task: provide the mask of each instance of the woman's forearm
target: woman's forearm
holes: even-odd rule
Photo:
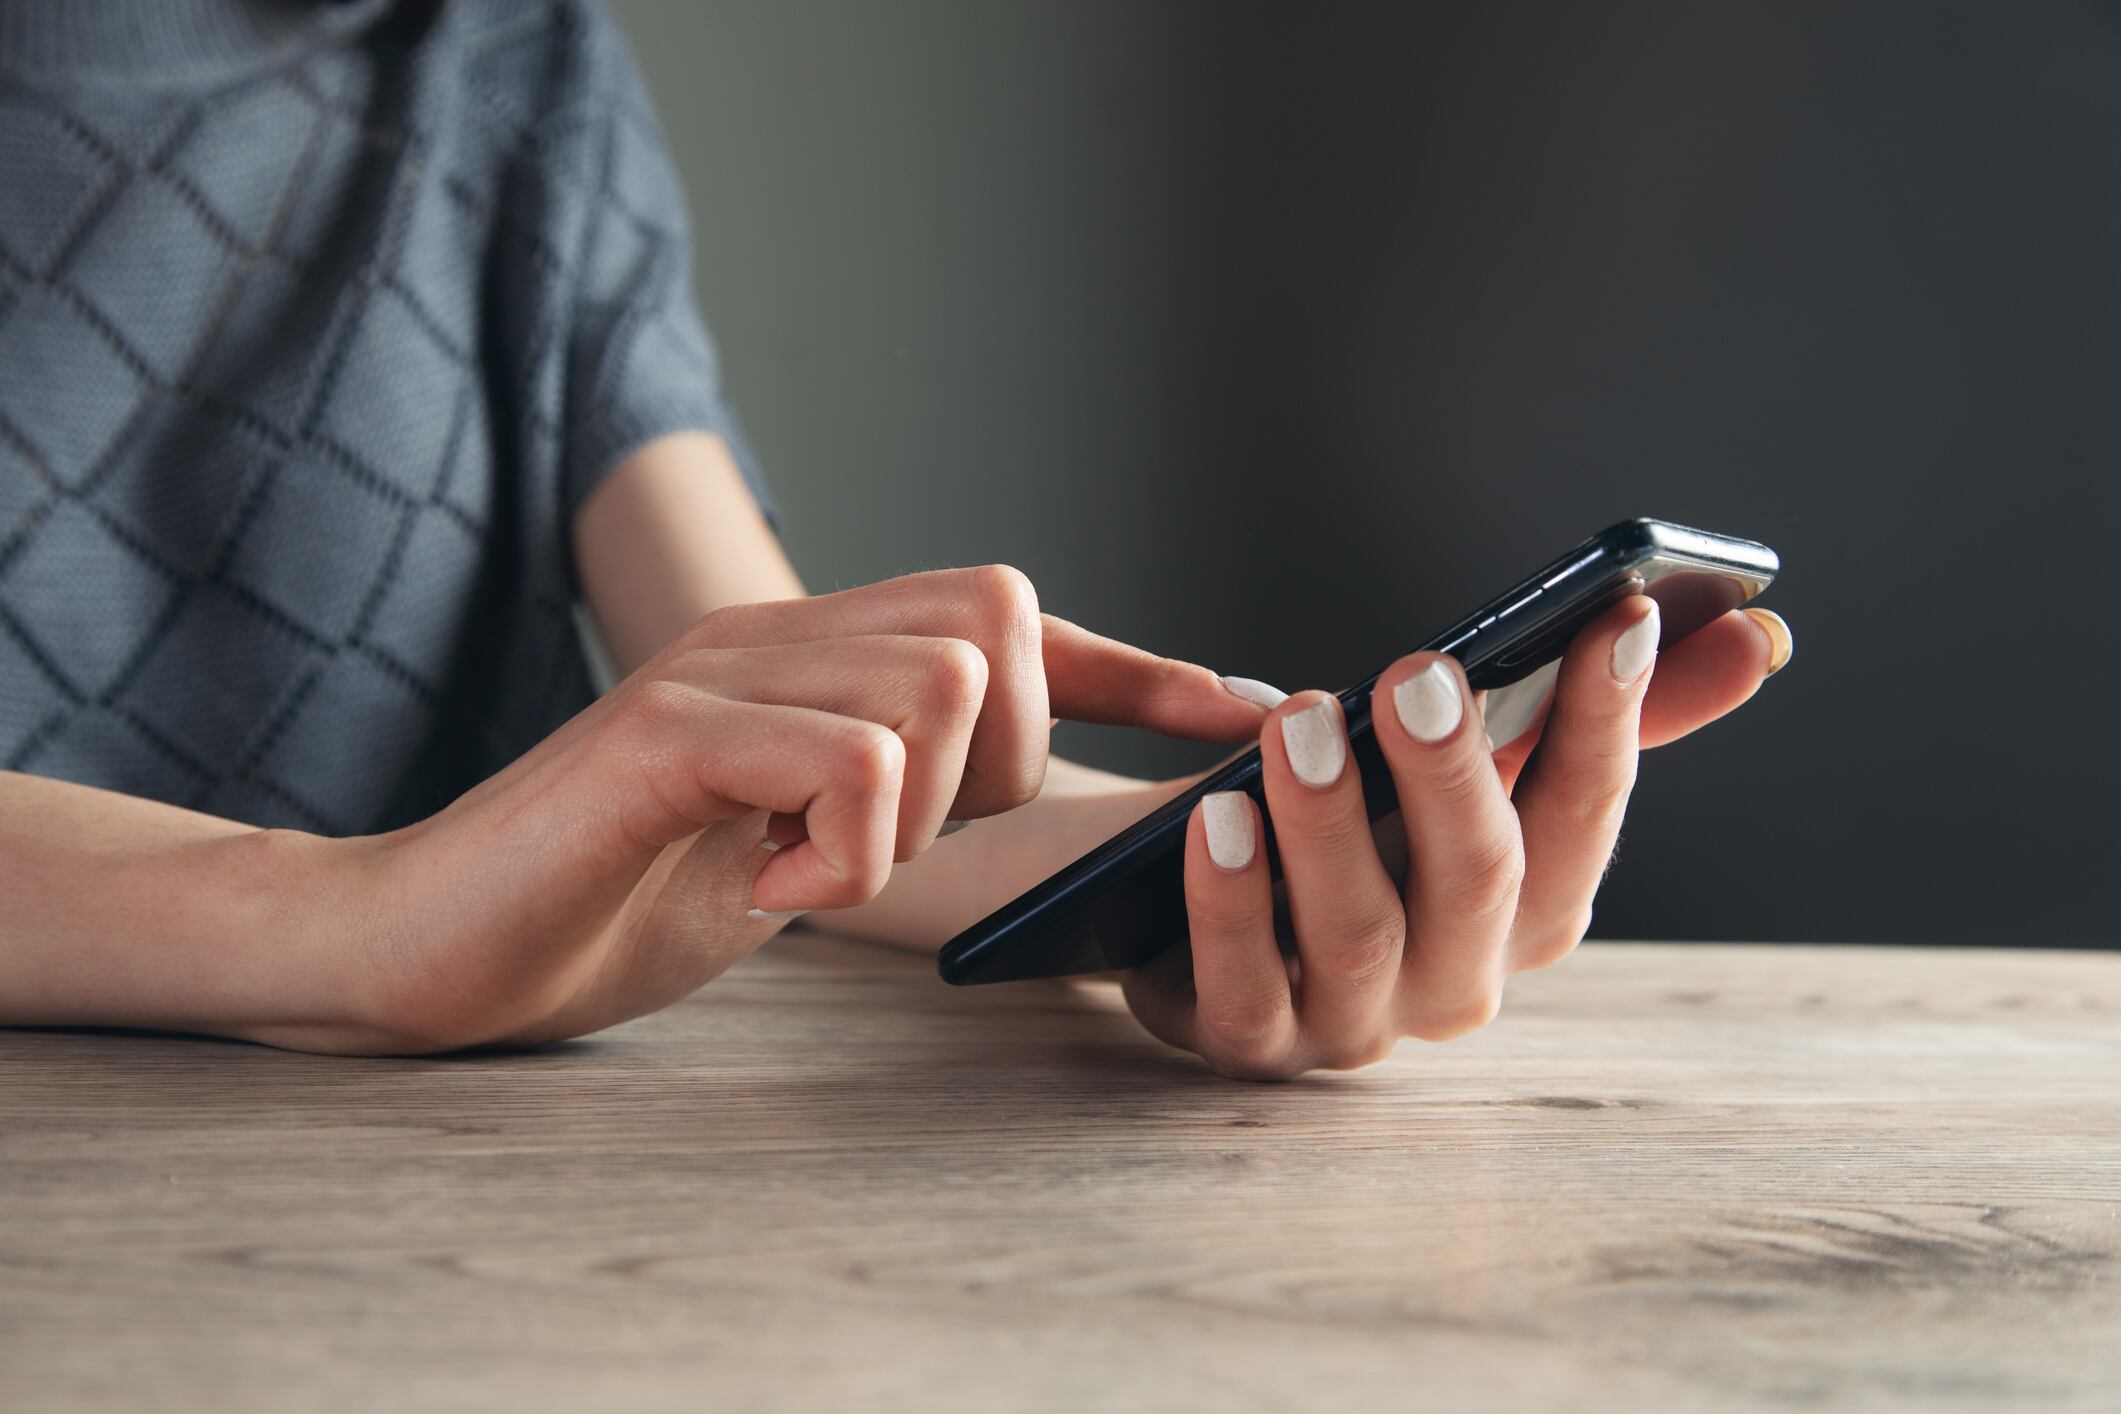
[[[315,858],[332,843],[313,836],[258,829],[134,797],[22,774],[0,772],[0,1024],[87,1024],[201,1030],[236,1036],[279,1034],[323,1022],[338,990],[326,949],[316,946],[315,900],[305,897]]]

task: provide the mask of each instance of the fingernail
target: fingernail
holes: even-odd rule
[[[1256,849],[1256,830],[1254,814],[1245,795],[1240,792],[1217,792],[1205,796],[1202,803],[1204,828],[1209,855],[1216,866],[1226,871],[1237,872],[1249,867]]]
[[[776,852],[783,846],[779,843],[769,838],[760,840],[759,849],[769,853]]]
[[[1492,750],[1509,744],[1525,734],[1540,718],[1550,699],[1560,666],[1558,658],[1517,682],[1491,690],[1488,694],[1483,715]]]
[[[972,823],[969,819],[952,819],[944,822],[937,832],[937,839],[945,838],[962,830]]]
[[[1260,680],[1237,676],[1223,676],[1220,680],[1225,689],[1246,702],[1271,710],[1286,700],[1288,694]]]
[[[1437,743],[1450,736],[1464,719],[1465,710],[1457,679],[1442,661],[1435,662],[1396,685],[1392,694],[1398,717],[1408,734],[1421,743]]]
[[[1282,740],[1293,772],[1304,784],[1317,788],[1330,786],[1339,778],[1345,763],[1346,748],[1336,701],[1326,697],[1312,706],[1281,719]]]
[[[799,909],[780,912],[768,912],[753,908],[746,911],[744,916],[748,919],[763,921],[788,921],[802,916],[811,910]]]
[[[1618,636],[1611,649],[1610,668],[1615,680],[1627,684],[1635,682],[1650,666],[1656,655],[1660,623],[1660,615],[1654,600],[1648,600],[1649,612]]]
[[[1794,648],[1793,636],[1786,622],[1772,610],[1751,606],[1743,612],[1756,623],[1767,636],[1770,643],[1768,675],[1778,672],[1792,659]]]

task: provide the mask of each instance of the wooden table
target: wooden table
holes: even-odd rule
[[[1519,980],[1497,1025],[1445,1048],[1409,1043],[1383,1068],[1274,1088],[1221,1081],[1145,1038],[1103,992],[1059,984],[954,992],[918,959],[791,935],[684,1006],[598,1037],[533,1054],[400,1062],[328,1060],[188,1038],[0,1031],[0,1409],[390,1410],[1015,1408],[1291,1409],[2121,1408],[2121,955],[1593,945],[1561,970]]]

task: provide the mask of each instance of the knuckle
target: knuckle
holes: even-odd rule
[[[1518,961],[1519,970],[1531,971],[1553,966],[1571,955],[1588,934],[1592,920],[1591,908],[1585,907],[1542,936],[1536,938],[1525,948]]]
[[[865,903],[880,895],[890,878],[892,862],[887,849],[865,854],[852,880],[855,904]]]
[[[1006,564],[988,564],[965,571],[969,597],[992,620],[1004,625],[1017,625],[1036,622],[1040,610],[1036,590],[1030,578],[1020,570]]]
[[[1570,824],[1581,830],[1600,830],[1617,825],[1632,791],[1636,775],[1636,759],[1632,752],[1614,752],[1572,764],[1564,774],[1559,792]]]
[[[1425,1007],[1409,1032],[1424,1041],[1443,1042],[1464,1036],[1489,1024],[1500,1014],[1503,991],[1498,983],[1484,983],[1464,993]]]
[[[682,682],[661,677],[636,685],[627,695],[623,711],[613,715],[636,731],[658,734],[696,722],[702,708],[709,699],[708,693]]]
[[[1625,817],[1626,796],[1621,794],[1607,794],[1594,799],[1580,799],[1568,810],[1568,820],[1572,832],[1580,838],[1597,838],[1616,834]]]
[[[835,871],[817,881],[814,886],[806,890],[802,901],[805,906],[812,909],[834,909],[858,906],[863,901],[858,886],[858,882],[852,874]]]
[[[655,671],[657,679],[696,691],[724,692],[735,698],[741,693],[729,693],[729,668],[742,651],[682,642],[666,651]]]
[[[891,875],[892,863],[890,846],[885,843],[879,846],[861,845],[846,861],[829,864],[815,890],[813,898],[806,900],[809,907],[828,909],[857,907],[870,901],[882,892]]]
[[[1224,1052],[1262,1062],[1279,1049],[1275,1044],[1292,1012],[1285,989],[1279,992],[1263,986],[1236,990],[1198,1000],[1196,1013],[1200,1026],[1214,1038]]]
[[[839,755],[843,777],[849,785],[866,793],[895,788],[903,778],[906,762],[906,751],[903,741],[890,729],[868,722],[851,722]]]
[[[880,858],[876,860],[865,859],[857,862],[854,867],[823,882],[816,891],[817,901],[812,907],[827,909],[852,908],[869,902],[881,892],[889,876],[889,860]]]
[[[1359,808],[1334,802],[1314,802],[1298,797],[1293,810],[1285,808],[1274,816],[1277,829],[1291,835],[1300,836],[1303,846],[1320,856],[1331,859],[1364,859],[1377,853],[1373,826]],[[1316,803],[1326,806],[1315,813],[1303,810],[1303,806]]]
[[[1195,877],[1187,891],[1188,922],[1196,950],[1214,946],[1215,940],[1243,937],[1261,925],[1258,908],[1234,881],[1208,875]]]
[[[1368,924],[1351,926],[1317,942],[1313,949],[1320,966],[1344,981],[1358,987],[1382,982],[1397,973],[1402,962],[1406,933],[1405,916],[1397,914]]]
[[[1445,811],[1468,812],[1478,809],[1498,783],[1493,761],[1484,749],[1478,750],[1454,751],[1424,774],[1421,781],[1422,792]]]
[[[981,782],[999,808],[1006,810],[1018,808],[1036,799],[1043,789],[1045,773],[1045,757],[1042,750],[1029,752],[991,772],[983,773]]]
[[[974,643],[960,638],[927,639],[924,682],[937,707],[954,714],[976,708],[985,696],[989,675],[988,659]]]
[[[1214,677],[1207,669],[1168,660],[1144,663],[1124,709],[1124,717],[1114,719],[1134,726],[1165,720],[1171,715],[1185,713],[1199,701],[1202,679]],[[1152,657],[1144,652],[1143,659]]]
[[[695,621],[680,637],[679,644],[689,648],[713,648],[728,642],[741,640],[744,623],[756,613],[754,606],[746,604],[725,606],[709,612]]]
[[[1470,853],[1458,871],[1448,892],[1454,913],[1475,920],[1486,920],[1515,910],[1525,875],[1526,864],[1521,841],[1514,833],[1498,833],[1469,845]]]
[[[1382,1033],[1371,1033],[1357,1036],[1337,1038],[1319,1047],[1316,1059],[1319,1068],[1336,1071],[1351,1071],[1369,1067],[1385,1060],[1395,1048],[1396,1038]]]

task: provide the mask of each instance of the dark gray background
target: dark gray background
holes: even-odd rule
[[[2114,4],[1270,4],[1223,0],[620,0],[693,192],[702,296],[738,400],[786,504],[791,552],[814,589],[942,565],[1007,560],[1033,576],[1049,609],[1164,651],[1295,687],[1344,687],[1597,525],[1644,512],[1768,540],[1787,572],[1768,601],[1795,624],[1797,659],[1737,719],[1649,758],[1596,929],[1603,936],[2109,944],[2116,750],[2106,722],[2115,638],[2104,610],[2121,454],[2121,12]],[[1063,745],[1094,763],[1154,773],[1202,763],[1198,750],[1086,730]]]

